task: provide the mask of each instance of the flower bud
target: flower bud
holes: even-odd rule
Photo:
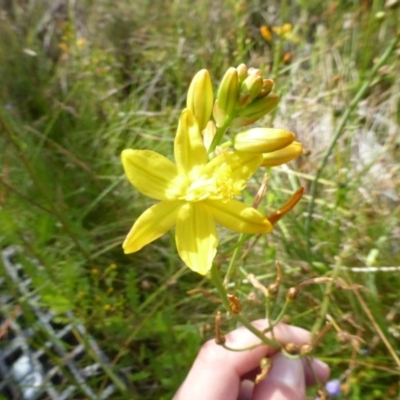
[[[202,69],[194,76],[188,89],[187,102],[187,108],[191,110],[199,125],[200,131],[204,129],[210,119],[213,107],[213,92],[211,80],[209,72],[205,69]]]
[[[270,152],[263,154],[263,162],[260,166],[271,167],[281,165],[286,163],[300,156],[303,151],[303,147],[301,143],[295,141],[287,146],[276,151]]]
[[[282,129],[262,128],[255,128],[236,134],[234,141],[234,148],[239,151],[254,153],[263,153],[274,152],[287,146],[293,142],[295,138],[294,134],[288,131]]]
[[[240,84],[247,78],[248,74],[247,70],[247,66],[246,65],[242,63],[236,69],[238,73],[239,83]]]
[[[238,104],[240,107],[244,107],[253,101],[259,94],[263,86],[263,80],[260,76],[256,75],[249,75],[243,82],[240,87],[240,91],[239,95]]]
[[[214,117],[218,126],[222,126],[224,123],[227,117],[231,117],[236,107],[239,91],[239,82],[238,73],[235,68],[231,67],[227,71],[224,76],[218,90],[217,100],[214,106]]]
[[[262,73],[260,69],[258,68],[250,67],[248,70],[248,75],[254,75],[262,77]]]
[[[270,94],[272,90],[274,83],[275,82],[271,79],[263,79],[263,85],[261,90],[257,97],[258,98],[262,98]]]
[[[279,96],[276,94],[271,94],[267,96],[260,99],[255,100],[244,108],[237,110],[237,117],[232,121],[232,125],[237,127],[244,126],[248,125],[256,121],[268,113],[276,106],[279,101]]]

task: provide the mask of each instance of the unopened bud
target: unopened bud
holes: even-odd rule
[[[239,83],[240,84],[247,78],[248,74],[247,70],[247,66],[246,65],[242,63],[236,68],[238,73]]]
[[[187,108],[191,110],[197,121],[201,132],[205,127],[210,119],[213,107],[213,102],[214,102],[212,85],[210,75],[206,69],[202,69],[194,76],[188,89],[187,102]]]
[[[259,94],[263,86],[263,81],[261,77],[257,75],[249,75],[243,82],[240,87],[240,92],[238,102],[238,107],[243,107],[251,103]]]
[[[248,125],[256,121],[268,113],[278,104],[279,100],[279,96],[276,94],[271,94],[267,96],[260,99],[255,100],[244,108],[237,110],[237,117],[232,121],[232,125],[237,127],[244,126]]]
[[[254,153],[263,153],[274,152],[287,146],[293,142],[295,138],[294,134],[288,131],[282,129],[264,128],[253,128],[236,135],[234,141],[234,148],[238,151]]]
[[[301,143],[295,141],[287,146],[276,151],[271,152],[263,154],[263,161],[262,166],[271,167],[281,165],[295,159],[300,156],[303,152],[303,147]]]
[[[263,79],[263,85],[261,90],[257,97],[258,98],[262,98],[270,94],[272,90],[274,83],[275,82],[271,79]]]
[[[238,73],[236,69],[232,67],[227,70],[218,89],[217,100],[214,106],[214,117],[216,121],[218,127],[222,126],[225,122],[226,118],[232,117],[235,109],[238,98],[239,90],[239,84]]]

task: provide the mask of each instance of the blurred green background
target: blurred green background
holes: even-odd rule
[[[112,361],[112,370],[125,378],[126,386],[113,395],[115,399],[170,399],[184,378],[202,342],[212,337],[214,314],[221,306],[199,293],[188,295],[188,290],[212,288],[208,280],[185,269],[177,255],[172,232],[133,255],[125,256],[120,245],[138,215],[152,203],[128,184],[121,167],[120,152],[128,147],[153,149],[172,158],[172,142],[191,78],[201,67],[210,70],[215,88],[227,68],[242,63],[262,69],[264,76],[275,79],[275,91],[281,95],[280,105],[260,125],[287,128],[295,133],[306,149],[300,160],[269,170],[268,192],[262,207],[266,214],[282,205],[296,188],[303,185],[307,191],[302,201],[240,264],[243,277],[253,272],[266,286],[275,279],[275,259],[281,262],[285,273],[275,308],[278,312],[284,301],[285,289],[313,277],[335,275],[336,281],[327,299],[325,286],[313,285],[304,290],[287,313],[287,322],[310,329],[329,314],[335,323],[315,352],[331,366],[333,377],[342,379],[342,399],[400,399],[400,265],[399,180],[400,158],[400,47],[393,44],[384,63],[372,71],[399,31],[399,1],[264,1],[258,0],[182,1],[68,1],[2,0],[0,16],[0,246],[19,245],[24,263],[42,300],[42,306],[60,313],[71,309]],[[233,293],[240,298],[248,318],[262,318],[265,313],[262,295],[247,283]],[[223,230],[217,262],[226,269],[236,236]],[[44,269],[32,268],[31,258],[38,260]],[[12,281],[5,280],[8,292],[15,293]],[[224,329],[233,329],[232,323],[224,317]],[[16,293],[14,302],[24,307],[24,301]],[[253,184],[253,190],[262,181],[261,173]],[[319,184],[312,188],[318,172]],[[103,376],[96,387],[101,390]],[[355,291],[355,284],[365,287]]]

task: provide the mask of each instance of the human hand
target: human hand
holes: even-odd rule
[[[288,358],[282,353],[266,345],[259,346],[253,349],[239,352],[230,351],[216,344],[214,340],[210,340],[203,345],[187,377],[172,400],[304,400],[306,395],[306,386],[315,384],[316,380],[324,382],[329,378],[329,367],[319,359],[310,358],[310,364],[304,359]],[[274,339],[284,345],[290,343],[301,345],[311,343],[311,333],[303,329],[281,323],[274,328]],[[239,349],[259,344],[259,339],[245,328],[241,327],[226,335],[226,346]],[[255,385],[254,380],[259,371],[260,360],[264,357],[271,358],[272,366],[265,379]],[[257,320],[252,323],[257,329],[262,330],[268,328],[268,322],[264,320]]]

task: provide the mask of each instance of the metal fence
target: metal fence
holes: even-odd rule
[[[22,264],[18,263],[18,248],[9,247],[1,251],[3,265],[6,273],[11,280],[16,291],[11,294],[4,290],[6,276],[0,282],[0,399],[25,400],[53,399],[58,400],[83,398],[100,400],[109,399],[116,390],[116,386],[104,371],[110,370],[110,362],[92,337],[87,333],[83,324],[76,321],[72,312],[63,313],[63,320],[70,322],[60,324],[56,314],[40,305],[40,296],[35,292],[30,278],[26,275]]]

